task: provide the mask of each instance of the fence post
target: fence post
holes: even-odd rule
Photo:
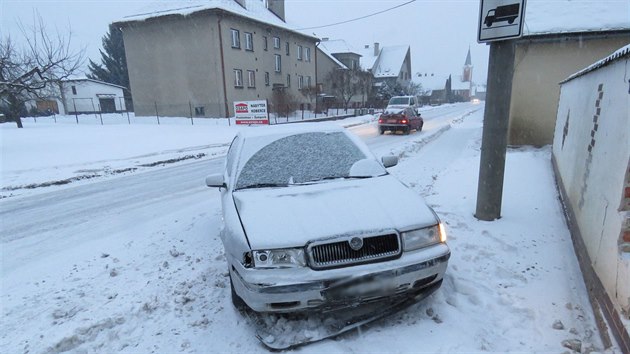
[[[158,125],[160,125],[159,115],[157,105],[157,103],[158,102],[154,101],[155,107],[156,116]]]
[[[77,99],[73,98],[73,103],[75,115],[75,117],[77,125],[79,124],[78,116],[76,106],[76,100]]]
[[[99,114],[101,125],[103,125],[102,112],[101,107],[99,102],[98,106],[99,110]]]
[[[96,112],[97,114],[96,109],[94,105],[93,98],[90,98],[92,107],[93,109],[94,115],[95,113],[95,118],[97,118],[96,114]]]
[[[189,102],[190,117],[191,119],[191,125],[194,125],[193,120],[192,105],[190,100]]]
[[[54,122],[57,123],[56,116],[56,115],[53,111],[53,114]]]

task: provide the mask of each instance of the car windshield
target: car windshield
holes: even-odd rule
[[[277,140],[265,146],[254,154],[244,165],[238,177],[235,189],[251,188],[257,186],[283,186],[327,179],[351,177],[350,172],[351,168],[356,162],[368,158],[343,132],[326,133],[322,132],[310,132],[285,137]]]
[[[409,104],[409,98],[407,97],[393,97],[395,98],[391,98],[389,102],[390,105],[405,105]]]

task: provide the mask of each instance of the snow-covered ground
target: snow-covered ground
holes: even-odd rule
[[[13,181],[31,180],[40,183],[91,168],[99,169],[115,164],[120,169],[138,166],[147,155],[173,151],[172,156],[185,156],[191,147],[205,156],[159,167],[152,167],[55,186],[13,191],[15,195],[0,200],[2,249],[0,353],[111,352],[265,352],[254,335],[253,325],[232,307],[227,272],[218,233],[221,221],[218,191],[204,187],[203,177],[222,168],[221,155],[237,129],[265,129],[239,127],[170,125],[115,128],[102,127],[40,126],[28,123],[24,130],[2,127],[2,186],[16,185]],[[502,219],[487,223],[474,218],[483,110],[481,105],[461,104],[426,110],[424,131],[408,135],[379,135],[372,116],[338,122],[362,138],[377,155],[394,153],[403,159],[389,170],[427,200],[446,224],[452,255],[443,286],[429,298],[403,311],[339,337],[296,349],[300,352],[547,352],[560,353],[581,347],[582,352],[602,347],[554,185],[548,148],[510,150],[507,157]],[[55,176],[56,165],[62,165],[65,172]]]

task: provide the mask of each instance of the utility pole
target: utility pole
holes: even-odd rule
[[[514,40],[493,42],[490,46],[489,68],[485,106],[479,174],[477,202],[475,217],[481,220],[490,221],[500,218],[504,177],[511,95],[515,48]]]
[[[524,22],[525,6],[525,0],[497,0],[487,1],[481,0],[478,33],[478,43],[490,42],[489,67],[484,116],[476,209],[475,218],[486,221],[492,221],[501,218],[501,209],[508,134],[512,80],[514,72],[515,46],[515,39],[521,36]]]

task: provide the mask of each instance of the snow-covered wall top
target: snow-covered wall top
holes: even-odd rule
[[[570,76],[561,83],[564,83],[578,77],[590,72],[599,68],[607,65],[621,58],[625,57],[630,56],[630,44],[621,48],[614,52],[610,55],[580,71]]]
[[[523,36],[529,36],[556,33],[568,33],[598,31],[625,30],[630,29],[630,0],[601,0],[597,1],[589,0],[527,0],[525,11],[526,11],[523,32]]]
[[[180,0],[178,1],[156,1],[137,10],[135,14],[127,16],[116,22],[120,23],[140,21],[171,15],[188,16],[198,12],[209,10],[222,10],[237,15],[278,27],[307,37],[316,38],[311,35],[296,30],[297,26],[293,26],[287,22],[282,20],[267,8],[264,1],[258,0],[243,0],[242,3],[246,6],[242,6],[234,0]]]

